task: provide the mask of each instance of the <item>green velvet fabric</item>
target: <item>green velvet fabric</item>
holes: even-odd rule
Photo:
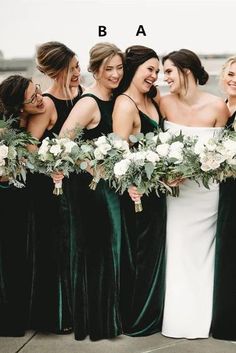
[[[236,341],[236,256],[235,258],[236,250],[236,181],[228,178],[226,182],[221,183],[220,188],[220,192],[216,241],[216,251],[215,272],[214,293],[213,316],[212,329],[212,335],[214,338],[226,340],[232,340]],[[235,113],[229,120],[229,125],[234,121]]]
[[[135,213],[134,204],[128,194],[122,195],[122,212],[123,226],[121,252],[121,301],[120,303],[123,329],[125,334],[133,336],[144,336],[161,331],[164,302],[165,254],[166,218],[166,197],[162,194],[158,197],[154,191],[147,196],[142,197],[143,212],[139,213]],[[157,128],[157,123],[139,110],[141,125],[141,132],[145,133],[153,131]]]
[[[12,186],[7,187],[7,183],[1,184],[0,193],[0,214],[1,220],[0,243],[0,336],[23,336],[27,325],[29,291],[28,282],[28,236],[27,232],[28,222],[28,199],[26,189],[18,189]]]

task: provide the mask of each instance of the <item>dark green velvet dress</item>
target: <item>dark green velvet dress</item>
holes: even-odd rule
[[[159,198],[154,191],[147,196],[145,194],[142,198],[143,211],[139,213],[135,213],[134,203],[127,193],[122,198],[123,230],[122,238],[121,255],[121,310],[123,330],[125,334],[133,336],[144,336],[152,334],[161,330],[164,300],[165,252],[166,218],[166,199],[164,194],[161,193]],[[158,127],[157,123],[139,110],[139,114],[141,122],[141,133],[145,133],[153,131]],[[158,111],[161,120],[161,116],[157,105],[153,101]]]
[[[219,339],[236,341],[236,180],[229,178],[227,181],[220,184],[220,192],[217,229],[216,238],[216,253],[215,272],[214,295],[213,313],[212,334],[213,337]],[[228,127],[232,128],[232,124],[236,115],[236,111],[228,121]]]
[[[65,194],[67,194],[70,213],[71,261],[71,266],[73,297],[73,321],[75,337],[76,340],[81,340],[88,336],[94,341],[101,339],[112,338],[122,333],[119,312],[119,280],[120,258],[121,218],[119,196],[112,190],[104,180],[100,180],[95,191],[88,188],[93,176],[86,172],[78,175],[71,175]],[[95,99],[101,113],[101,119],[97,127],[85,131],[84,136],[85,140],[93,139],[112,131],[112,119],[113,101],[104,101],[91,94],[85,94],[81,98],[88,96]]]
[[[72,328],[71,293],[70,272],[68,227],[67,216],[68,211],[64,202],[64,195],[60,196],[53,195],[54,184],[50,177],[39,174],[34,174],[29,177],[28,186],[31,195],[32,209],[32,215],[30,224],[31,228],[31,232],[32,282],[30,308],[29,327],[38,330],[59,333],[66,333],[68,328]],[[57,121],[51,130],[46,130],[41,140],[47,137],[54,138],[54,134],[59,134],[63,124],[75,104],[79,100],[79,95],[72,100],[61,100],[56,98],[49,94],[44,94],[52,99],[55,105],[57,112]]]
[[[0,336],[23,336],[27,325],[27,320],[29,292],[27,271],[28,249],[28,219],[29,211],[28,194],[26,188],[17,188],[7,183],[0,183],[0,217],[1,221],[0,240]]]

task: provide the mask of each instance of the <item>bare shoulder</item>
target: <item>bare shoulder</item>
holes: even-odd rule
[[[120,95],[116,98],[113,113],[113,115],[119,114],[119,115],[123,114],[121,115],[129,116],[137,113],[137,108],[134,102],[128,97],[124,95]]]
[[[83,97],[83,95],[77,102],[73,108],[71,112],[72,114],[76,112],[80,113],[85,112],[89,112],[89,113],[93,112],[98,109],[97,103],[95,99],[91,97],[87,96]]]
[[[175,99],[174,95],[167,93],[169,94],[164,95],[160,97],[160,102],[159,104],[162,115],[165,117],[167,112],[167,108],[171,106],[175,101]]]

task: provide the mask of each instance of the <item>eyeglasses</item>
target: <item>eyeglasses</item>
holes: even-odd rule
[[[37,95],[40,94],[41,96],[42,92],[41,89],[40,84],[36,84],[35,86],[36,86],[35,92],[31,97],[31,98],[24,101],[23,104],[28,104],[32,103],[33,104],[35,103],[37,99]]]

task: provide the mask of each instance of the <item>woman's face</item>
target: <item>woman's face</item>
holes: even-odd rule
[[[32,82],[31,81],[28,87],[25,92],[24,100],[22,108],[23,108],[23,111],[29,114],[33,114],[44,113],[45,111],[45,105],[43,99],[42,93],[39,85]]]
[[[133,78],[132,83],[136,88],[139,92],[145,93],[149,92],[149,91],[151,87],[156,81],[158,77],[159,69],[159,62],[157,58],[152,58],[146,61],[138,67]]]
[[[98,80],[100,84],[107,88],[112,90],[118,87],[119,84],[123,76],[123,64],[121,56],[117,54],[107,61],[106,58],[103,62],[98,71],[96,75],[96,79]]]
[[[223,86],[227,96],[236,96],[236,62],[229,65],[226,70],[225,73],[223,81]]]
[[[67,68],[64,69],[58,74],[57,79],[58,82],[61,82],[62,85],[65,86],[72,88],[73,87],[78,87],[80,83],[80,68],[78,59],[75,55],[71,60],[69,66],[68,71]]]
[[[182,73],[180,73],[178,69],[171,60],[167,59],[164,63],[163,67],[164,71],[164,81],[168,84],[170,91],[170,92],[175,94],[179,93],[182,88],[183,88],[184,82],[184,78]]]

